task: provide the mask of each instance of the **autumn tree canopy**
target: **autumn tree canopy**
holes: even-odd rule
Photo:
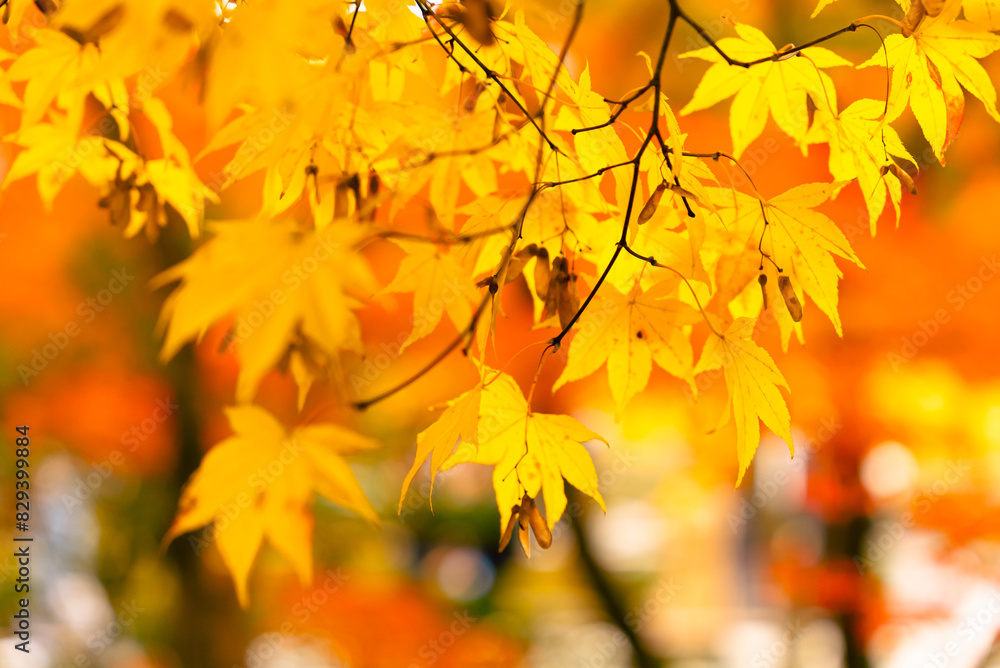
[[[7,1],[2,9],[15,51],[1,51],[0,104],[17,110],[20,122],[3,139],[19,148],[2,185],[33,178],[41,201],[50,208],[70,179],[83,178],[126,244],[154,244],[175,227],[191,238],[191,251],[152,282],[165,296],[160,322],[164,363],[217,327],[226,331],[217,354],[239,359],[238,387],[225,414],[233,435],[212,446],[188,484],[166,541],[215,523],[217,544],[245,605],[248,575],[265,538],[308,580],[312,577],[313,504],[316,494],[377,524],[381,519],[348,464],[352,455],[381,447],[355,426],[358,414],[406,392],[427,408],[411,470],[399,483],[399,509],[428,456],[431,476],[460,465],[490,466],[504,548],[516,531],[526,552],[532,535],[545,548],[568,504],[565,482],[603,507],[599,475],[584,444],[608,441],[571,415],[543,412],[547,394],[589,377],[606,375],[619,419],[658,367],[696,398],[708,379],[724,380],[729,399],[717,425],[734,422],[740,484],[761,439],[761,423],[792,446],[785,376],[753,334],[761,317],[778,324],[782,346],[804,341],[801,321],[820,318],[841,335],[837,287],[847,267],[865,268],[851,240],[898,222],[920,165],[900,136],[911,114],[940,164],[958,134],[969,92],[999,121],[994,85],[978,60],[1000,49],[1000,12],[990,0],[898,0],[905,17],[863,16],[827,34],[814,33],[803,10],[798,44],[778,45],[754,26],[732,22],[721,35],[705,28],[696,3],[668,0],[654,20],[662,34],[658,51],[636,55],[627,95],[611,100],[593,89],[587,54],[575,51],[574,37],[587,16],[586,2],[564,2],[548,19],[564,36],[558,45],[544,42],[522,12],[483,0],[251,2]],[[781,168],[775,163],[745,167],[770,119],[805,153],[826,144],[829,178],[778,192],[758,191],[752,171]],[[295,380],[300,420],[287,424],[256,402],[263,379],[277,372]],[[464,357],[471,382],[443,405],[428,405],[421,394],[453,357]],[[719,104],[730,104],[729,138],[686,132],[688,118]],[[687,98],[667,99],[663,81],[690,59],[709,65]],[[823,206],[844,191],[859,192],[865,206],[857,220],[837,220]],[[878,68],[885,80],[844,105],[837,93],[865,68]],[[836,52],[849,40],[871,46],[871,58],[854,64]],[[203,125],[207,141],[197,142],[176,129],[178,119]],[[160,92],[177,81],[196,94],[183,105]],[[224,203],[238,206],[254,195],[237,219],[213,215]],[[530,356],[535,374],[516,378],[509,365]],[[554,385],[538,384],[547,366],[559,370]],[[698,45],[676,57],[669,50],[682,42]],[[517,324],[516,345],[497,348]]]

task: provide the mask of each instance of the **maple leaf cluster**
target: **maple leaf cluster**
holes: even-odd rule
[[[127,238],[143,233],[154,242],[164,225],[183,225],[198,245],[188,258],[159,275],[156,287],[174,285],[162,308],[163,361],[216,326],[229,328],[228,349],[241,364],[234,406],[227,413],[234,435],[211,449],[185,490],[170,538],[218,522],[233,503],[246,510],[221,533],[218,545],[245,603],[247,575],[265,537],[284,553],[305,581],[311,573],[312,500],[318,494],[376,523],[379,518],[344,458],[379,445],[347,426],[330,423],[287,427],[255,402],[263,378],[275,368],[290,373],[299,389],[299,411],[316,384],[328,384],[345,408],[363,409],[408,388],[451,352],[464,351],[479,380],[417,434],[415,462],[402,483],[401,501],[428,456],[432,482],[439,471],[470,463],[491,467],[504,546],[516,528],[527,550],[530,529],[544,547],[567,504],[565,482],[604,505],[586,443],[605,440],[572,417],[533,412],[534,382],[527,394],[492,354],[505,291],[524,283],[536,329],[548,329],[539,369],[568,347],[557,387],[587,378],[605,366],[618,417],[649,382],[654,364],[696,392],[695,375],[722,368],[730,397],[721,424],[734,417],[740,481],[758,445],[761,421],[792,446],[784,377],[767,352],[753,341],[754,322],[766,308],[774,311],[785,348],[815,306],[840,334],[838,259],[862,267],[844,232],[820,207],[855,183],[865,202],[872,233],[888,202],[898,223],[903,191],[914,192],[915,161],[892,125],[909,108],[941,163],[961,124],[967,90],[998,120],[995,88],[978,60],[1000,48],[1000,14],[991,0],[899,0],[906,17],[861,67],[887,67],[888,86],[841,108],[833,73],[855,67],[824,44],[872,27],[864,18],[802,45],[778,47],[757,28],[734,22],[734,35],[714,41],[678,0],[670,0],[660,51],[638,64],[649,78],[619,101],[595,93],[587,65],[573,77],[565,62],[585,9],[581,1],[561,49],[554,50],[527,25],[524,12],[500,13],[486,0],[400,3],[394,0],[279,2],[68,0],[57,4],[9,0],[3,11],[14,51],[0,51],[0,104],[19,110],[21,125],[3,138],[18,149],[2,185],[32,176],[47,208],[77,174],[95,188],[95,201]],[[414,377],[367,396],[347,380],[376,343],[358,316],[400,294],[412,295],[413,319],[400,352],[445,327],[455,338]],[[720,178],[761,135],[769,118],[805,153],[818,143],[828,145],[830,179],[765,196],[752,182],[740,190]],[[660,84],[669,47],[680,30],[692,30],[706,45],[681,56],[709,62],[707,71],[676,115]],[[706,147],[683,131],[683,117],[730,99],[731,146]],[[206,208],[255,174],[261,202],[250,217],[206,221]],[[174,115],[200,114],[209,135],[200,146],[175,134]],[[393,248],[402,255],[392,280],[379,282],[372,248]],[[251,484],[253,470],[280,460],[283,474],[265,486]],[[184,108],[164,92],[177,81],[194,89],[197,101]],[[199,164],[222,156],[226,166],[209,182]]]

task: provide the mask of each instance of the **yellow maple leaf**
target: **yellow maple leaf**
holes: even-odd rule
[[[100,164],[104,176],[100,185],[104,195],[101,206],[111,209],[111,223],[123,225],[125,237],[132,237],[144,229],[150,238],[155,238],[160,227],[166,226],[168,219],[168,207],[183,219],[193,239],[200,235],[206,201],[219,202],[216,192],[204,185],[191,167],[183,147],[175,148],[170,157],[148,160],[135,153],[122,143],[104,138]],[[162,128],[167,134],[160,135],[164,147],[171,147],[169,128]],[[159,105],[150,105],[151,110]]]
[[[191,167],[178,164],[171,159],[147,160],[144,165],[145,177],[154,188],[162,201],[171,205],[174,210],[178,212],[185,222],[192,237],[199,237],[201,222],[204,217],[205,200],[218,201],[216,193],[202,183]]]
[[[502,532],[506,529],[513,509],[521,504],[524,494],[536,499],[540,492],[544,496],[548,525],[550,530],[560,518],[567,504],[564,488],[564,479],[580,491],[594,498],[603,510],[605,506],[598,487],[598,477],[589,454],[582,444],[592,440],[607,441],[570,416],[532,413],[518,385],[509,375],[486,369],[487,381],[482,391],[478,429],[478,444],[463,439],[455,451],[440,465],[443,471],[463,463],[473,463],[493,466],[493,484],[500,513],[500,527]]]
[[[299,427],[289,432],[267,410],[254,406],[242,406],[225,410],[234,434],[209,450],[183,490],[177,515],[164,540],[165,545],[183,534],[211,524],[219,551],[234,580],[241,605],[248,605],[247,580],[253,563],[264,538],[293,565],[302,583],[307,585],[312,576],[313,498],[318,494],[376,524],[380,520],[343,456],[379,447],[376,441],[334,424],[318,424]]]
[[[574,104],[561,107],[554,126],[558,130],[567,130],[598,126],[608,121],[610,116],[609,108],[603,97],[591,90],[591,79],[588,62],[581,74],[577,86],[568,92]],[[598,130],[576,133],[573,137],[574,146],[579,163],[587,173],[592,173],[608,165],[617,164],[627,160],[624,144],[612,125]],[[618,206],[624,207],[625,203],[619,191]],[[618,183],[626,178],[612,173]],[[627,188],[620,187],[618,191],[624,190],[627,194]]]
[[[31,39],[37,30],[39,25],[45,25],[41,21],[33,20],[42,12],[33,0],[8,0],[4,8],[5,13],[3,18],[12,44],[17,46],[23,38]],[[30,17],[25,14],[36,14]]]
[[[784,60],[764,63],[747,68],[729,64],[710,46],[682,54],[679,58],[698,58],[713,63],[697,87],[691,101],[681,110],[681,116],[710,107],[734,95],[730,116],[734,155],[738,158],[750,143],[763,132],[769,113],[783,131],[797,141],[802,141],[808,128],[807,95],[818,101],[829,99],[831,106],[835,105],[835,90],[831,78],[821,68],[852,65],[849,61],[822,47],[810,47]],[[719,39],[716,44],[733,59],[747,61],[773,56],[778,50],[763,32],[745,24],[736,23],[735,28],[740,37]]]
[[[605,286],[581,318],[569,347],[567,366],[554,385],[553,391],[568,382],[585,378],[607,363],[609,383],[617,405],[616,415],[619,420],[626,404],[647,385],[654,362],[669,373],[693,384],[693,355],[688,334],[683,328],[700,320],[699,312],[670,295],[675,293],[679,281],[668,278],[647,291],[642,291],[638,280],[627,296],[610,285]]]
[[[835,254],[864,268],[843,233],[832,220],[814,208],[836,195],[844,184],[832,184],[814,183],[795,187],[782,194],[763,201],[763,209],[759,200],[746,194],[721,191],[715,199],[726,227],[723,235],[739,240],[738,253],[759,256],[757,252],[758,244],[774,263],[766,262],[767,270],[773,274],[778,266],[804,291],[829,318],[840,337],[843,333],[838,311],[838,282],[842,275],[833,258]],[[765,213],[768,224],[765,228]]]
[[[454,213],[465,185],[475,198],[486,198],[499,191],[497,162],[502,162],[509,171],[526,171],[529,165],[513,158],[524,139],[513,135],[494,145],[494,127],[496,120],[495,102],[483,103],[476,108],[459,113],[430,106],[408,107],[405,119],[389,120],[387,124],[403,123],[396,130],[398,138],[380,158],[398,160],[403,168],[399,174],[388,173],[387,183],[397,195],[415,196],[424,191],[435,204],[439,220],[450,230],[454,225]]]
[[[65,2],[52,19],[52,25],[74,35],[81,40],[98,44],[101,55],[99,69],[102,77],[126,77],[142,72],[147,76],[140,75],[140,85],[144,86],[156,76],[179,67],[199,43],[199,36],[203,38],[217,25],[217,3],[211,0],[95,0],[87,2]]]
[[[983,27],[991,31],[1000,30],[1000,0],[965,0],[962,4],[964,10],[964,14],[966,19]]]
[[[161,358],[170,359],[188,340],[199,339],[210,326],[229,315],[238,316],[232,332],[240,351],[241,369],[236,398],[248,403],[265,374],[280,361],[290,345],[298,343],[300,335],[334,357],[344,350],[361,351],[360,327],[354,312],[360,301],[378,289],[367,263],[353,247],[368,231],[358,224],[335,224],[320,232],[302,232],[295,223],[259,221],[216,223],[214,237],[185,261],[165,271],[153,281],[158,286],[181,280],[181,285],[165,300],[160,324],[167,329]],[[233,276],[244,278],[233,282]]]
[[[727,423],[731,410],[736,422],[739,471],[736,486],[740,483],[752,459],[760,439],[760,420],[789,445],[790,452],[794,454],[790,428],[790,418],[786,403],[778,387],[788,388],[787,382],[766,351],[751,340],[755,323],[752,318],[737,318],[728,328],[722,337],[712,335],[706,343],[699,361],[694,370],[696,374],[706,371],[723,368],[729,397],[721,425]]]
[[[462,331],[468,327],[472,319],[476,303],[480,300],[479,293],[467,271],[449,254],[442,253],[435,244],[401,241],[397,239],[394,243],[408,253],[401,261],[395,279],[382,290],[389,293],[413,293],[413,327],[401,350],[432,333],[438,325],[443,314],[447,313],[457,330]]]
[[[906,160],[915,165],[916,161],[903,144],[896,131],[882,120],[885,102],[862,98],[835,115],[822,108],[818,110],[814,122],[806,139],[808,143],[829,143],[829,170],[835,181],[846,182],[856,179],[866,203],[872,234],[876,231],[876,223],[886,204],[887,196],[893,207],[898,227],[902,190],[899,179],[883,172],[882,167],[892,162],[892,156]]]
[[[72,117],[80,119],[87,94],[102,81],[94,77],[100,55],[95,44],[81,44],[61,31],[45,28],[34,33],[35,46],[21,54],[11,65],[5,76],[11,81],[27,81],[23,102],[22,128],[38,123],[55,100]]]
[[[10,79],[6,71],[0,71],[0,105],[4,105],[13,107],[20,110],[24,106],[12,87]],[[16,58],[15,54],[0,48],[0,64]]]
[[[210,66],[207,75],[206,109],[210,126],[217,129],[238,105],[245,103],[268,112],[287,108],[300,89],[310,86],[324,75],[329,60],[331,69],[336,65],[335,48],[343,50],[344,40],[335,35],[331,18],[343,8],[343,4],[330,0],[289,4],[276,0],[262,0],[261,2],[238,3],[229,14],[230,19],[212,47]]]
[[[436,421],[417,436],[417,449],[414,463],[404,479],[398,509],[401,513],[403,502],[410,485],[416,474],[430,454],[431,491],[438,471],[461,440],[478,446],[478,428],[483,387],[481,381],[473,388],[448,403],[446,408]],[[428,496],[432,511],[433,509],[432,497]]]
[[[104,139],[98,136],[90,135],[81,136],[76,120],[61,114],[52,113],[52,122],[40,122],[23,128],[2,138],[23,148],[14,159],[4,178],[2,187],[6,188],[11,182],[36,174],[39,195],[46,210],[50,210],[56,196],[66,182],[79,171],[91,180],[97,178],[95,172],[102,172],[101,162],[107,158]]]
[[[965,107],[964,88],[981,100],[990,116],[1000,123],[1000,116],[996,104],[996,90],[986,70],[976,61],[1000,49],[1000,38],[979,25],[963,20],[954,20],[961,8],[961,3],[950,3],[938,17],[925,19],[909,38],[895,33],[884,38],[892,75],[887,121],[896,120],[909,105],[940,163],[945,164],[945,152],[960,129]],[[885,55],[880,51],[858,67],[885,66]]]
[[[811,18],[815,18],[823,9],[832,4],[837,0],[819,0],[817,5],[810,17]]]
[[[497,37],[505,44],[504,50],[509,53],[511,59],[524,66],[528,78],[537,86],[542,87],[550,81],[555,71],[557,86],[572,96],[576,83],[564,68],[559,68],[558,58],[548,42],[536,34],[527,23],[524,9],[518,9],[515,13],[513,23],[506,21],[496,21]],[[511,45],[505,45],[508,39]]]

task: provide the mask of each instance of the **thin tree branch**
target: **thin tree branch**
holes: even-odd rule
[[[480,303],[469,325],[459,333],[457,337],[425,366],[401,383],[367,400],[354,402],[351,406],[357,410],[365,410],[371,406],[388,398],[405,389],[425,375],[445,359],[456,349],[463,344],[466,338],[473,335],[480,318],[490,300],[492,289],[486,293]]]
[[[718,45],[703,27],[688,15],[679,5],[679,0],[669,0],[671,9],[679,18],[683,20],[705,40],[711,48],[717,52],[729,65],[747,68],[768,62],[775,62],[794,55],[807,48],[818,45],[846,32],[855,32],[859,26],[854,23],[808,42],[802,45],[751,61],[744,61],[732,58],[724,51]]]
[[[619,627],[633,649],[636,664],[641,668],[665,668],[671,664],[668,660],[657,658],[649,649],[643,639],[629,621],[628,613],[613,583],[595,558],[590,548],[588,535],[582,517],[574,517],[570,522],[577,544],[577,553],[583,568],[608,617]],[[582,495],[574,489],[570,488],[569,495],[572,502],[581,505]]]
[[[550,342],[551,347],[558,349],[562,341],[579,319],[596,295],[626,245],[630,219],[634,207],[641,161],[642,156],[650,144],[658,128],[661,99],[661,78],[667,52],[679,16],[676,12],[672,11],[654,72],[653,81],[654,105],[650,129],[632,161],[633,172],[628,201],[620,239],[610,260],[585,300],[572,318]]]
[[[449,36],[483,72],[488,78],[493,80],[498,86],[528,119],[548,145],[550,149],[561,154],[562,152],[547,135],[544,130],[513,93],[501,80],[499,76],[478,57],[463,41],[459,39],[455,32],[439,18],[425,0],[415,0],[421,11],[424,21],[441,46],[462,71],[467,70],[457,59],[452,50],[448,49],[430,26],[430,16],[434,19]]]

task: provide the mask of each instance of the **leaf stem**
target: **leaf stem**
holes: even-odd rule
[[[878,14],[873,14],[855,20],[853,24],[859,27],[867,24],[866,22],[873,20],[883,20],[894,24],[901,29],[905,28],[902,22],[892,17]]]
[[[723,335],[717,331],[708,317],[708,314],[702,306],[697,294],[686,276],[676,269],[668,265],[661,264],[651,256],[644,256],[638,253],[626,244],[625,250],[634,257],[643,261],[654,267],[666,269],[675,273],[683,280],[691,293],[697,307],[706,323],[714,335],[723,338]]]

